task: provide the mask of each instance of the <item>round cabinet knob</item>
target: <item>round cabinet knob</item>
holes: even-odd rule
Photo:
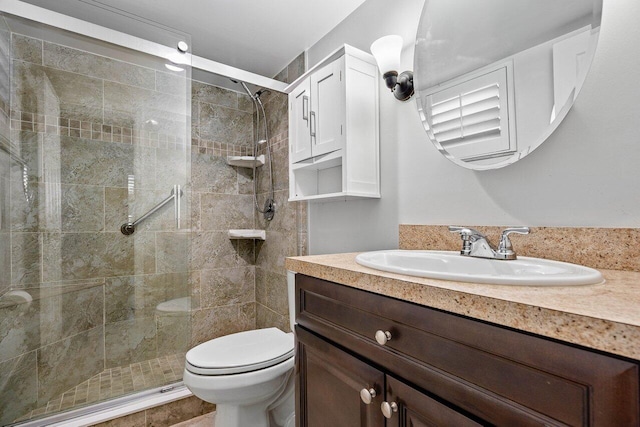
[[[375,338],[377,342],[381,345],[385,345],[392,337],[390,332],[386,331],[378,330],[375,334]]]
[[[395,401],[390,403],[385,401],[381,404],[381,409],[383,414],[385,418],[390,419],[394,413],[398,411],[398,406]]]
[[[367,404],[367,405],[372,403],[373,398],[375,398],[377,394],[374,388],[366,389],[368,388],[363,388],[360,392],[360,396],[363,403]]]

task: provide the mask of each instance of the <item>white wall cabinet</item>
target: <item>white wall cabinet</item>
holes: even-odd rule
[[[286,90],[289,94],[289,146],[290,200],[337,200],[363,197],[380,198],[378,86],[378,73],[375,61],[371,55],[345,44],[291,84]]]

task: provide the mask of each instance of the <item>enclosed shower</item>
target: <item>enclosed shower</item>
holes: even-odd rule
[[[197,344],[222,335],[272,325],[288,331],[284,256],[301,254],[298,230],[304,227],[298,205],[288,203],[287,97],[277,90],[242,81],[191,66],[190,37],[135,19],[130,28],[148,27],[153,40],[133,38],[130,45],[107,42],[126,38],[99,28],[107,36],[95,38],[37,20],[40,9],[29,17],[4,11],[0,17],[0,424],[49,425],[52,415],[58,421],[86,412],[93,413],[147,393],[168,395],[180,389],[185,352]],[[264,229],[267,240],[230,239],[229,229]],[[229,157],[265,157],[264,165],[232,166]]]
[[[185,60],[177,70],[168,70],[159,59],[5,13],[0,19],[0,107],[2,115],[0,137],[0,252],[0,425],[5,425],[180,381],[183,354],[190,345],[190,315],[166,308],[167,302],[189,296],[189,227],[190,203],[188,192],[190,177],[190,68]],[[184,196],[171,199],[173,208],[165,207],[138,225],[134,235],[123,235],[122,224],[134,222],[157,203],[184,188]]]

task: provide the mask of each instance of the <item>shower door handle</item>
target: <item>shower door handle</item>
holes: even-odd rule
[[[310,120],[309,119],[309,97],[305,95],[303,96],[302,109],[302,119],[306,121]]]
[[[310,136],[313,138],[317,137],[316,136],[316,113],[313,111],[311,111],[310,114]]]

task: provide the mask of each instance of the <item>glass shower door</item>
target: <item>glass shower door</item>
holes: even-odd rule
[[[173,61],[4,13],[0,18],[0,425],[37,418],[182,380],[184,354],[190,345],[189,227],[190,209],[190,58],[175,49],[179,40],[190,44],[188,37],[153,27],[153,40],[142,40],[139,45],[169,46],[176,52]],[[134,233],[122,233],[122,226],[135,222]],[[136,27],[151,24],[135,20]]]

